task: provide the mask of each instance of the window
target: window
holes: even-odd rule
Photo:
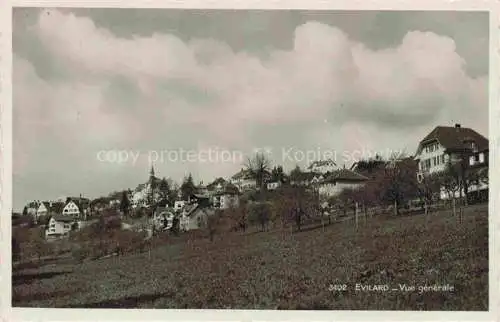
[[[427,159],[423,161],[423,165],[422,169],[425,170],[430,168],[431,166],[431,159]]]
[[[475,161],[478,162],[480,161],[480,157],[479,154],[477,154],[473,157],[475,157]]]
[[[445,154],[444,154],[442,155],[441,156],[441,163],[443,163],[444,165],[445,161]]]

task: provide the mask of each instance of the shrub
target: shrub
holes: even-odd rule
[[[247,205],[248,213],[248,219],[251,224],[260,224],[262,231],[268,223],[270,219],[271,211],[272,207],[272,203],[268,202],[252,202]]]

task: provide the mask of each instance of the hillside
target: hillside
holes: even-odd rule
[[[488,310],[488,213],[487,204],[466,208],[464,222],[460,225],[448,210],[426,216],[418,215],[394,218],[376,218],[360,223],[357,233],[352,222],[337,223],[326,227],[311,227],[301,232],[282,231],[239,233],[217,235],[213,243],[206,239],[186,240],[181,237],[149,252],[75,264],[69,261],[37,268],[20,269],[13,272],[13,306],[42,307],[100,307],[282,309],[417,310]],[[416,285],[416,291],[355,291],[355,283],[366,285],[386,284],[399,289],[399,284]],[[427,291],[419,294],[418,286],[435,284],[454,286],[454,291]],[[344,284],[348,285],[346,291],[329,290],[330,286]]]

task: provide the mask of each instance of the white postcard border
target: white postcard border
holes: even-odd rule
[[[497,1],[462,0],[456,1],[422,0],[418,1],[374,0],[369,1],[349,0],[340,1],[302,0],[257,1],[253,0],[187,0],[183,1],[167,0],[140,0],[132,1],[102,0],[54,1],[15,0],[3,4],[0,13],[0,130],[0,222],[1,226],[0,235],[2,246],[0,254],[1,264],[0,282],[2,287],[1,298],[1,318],[6,321],[65,321],[104,320],[109,321],[140,320],[163,321],[167,320],[220,321],[332,321],[385,320],[408,321],[491,321],[500,319],[498,311],[500,301],[498,296],[500,281],[497,262],[500,246],[494,237],[498,232],[499,219],[496,215],[500,196],[499,158],[496,149],[500,145],[499,70],[499,38],[500,18]],[[12,25],[12,7],[50,7],[125,8],[193,8],[221,9],[294,9],[335,10],[435,10],[490,11],[490,60],[489,79],[490,97],[489,124],[490,154],[490,185],[489,266],[490,270],[489,285],[490,299],[488,312],[450,312],[436,311],[432,312],[398,311],[295,311],[241,310],[155,310],[133,309],[31,309],[11,308],[11,260],[10,251],[12,195]]]

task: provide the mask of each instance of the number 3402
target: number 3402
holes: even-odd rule
[[[347,285],[345,284],[330,284],[328,289],[330,290],[328,291],[347,291]]]

